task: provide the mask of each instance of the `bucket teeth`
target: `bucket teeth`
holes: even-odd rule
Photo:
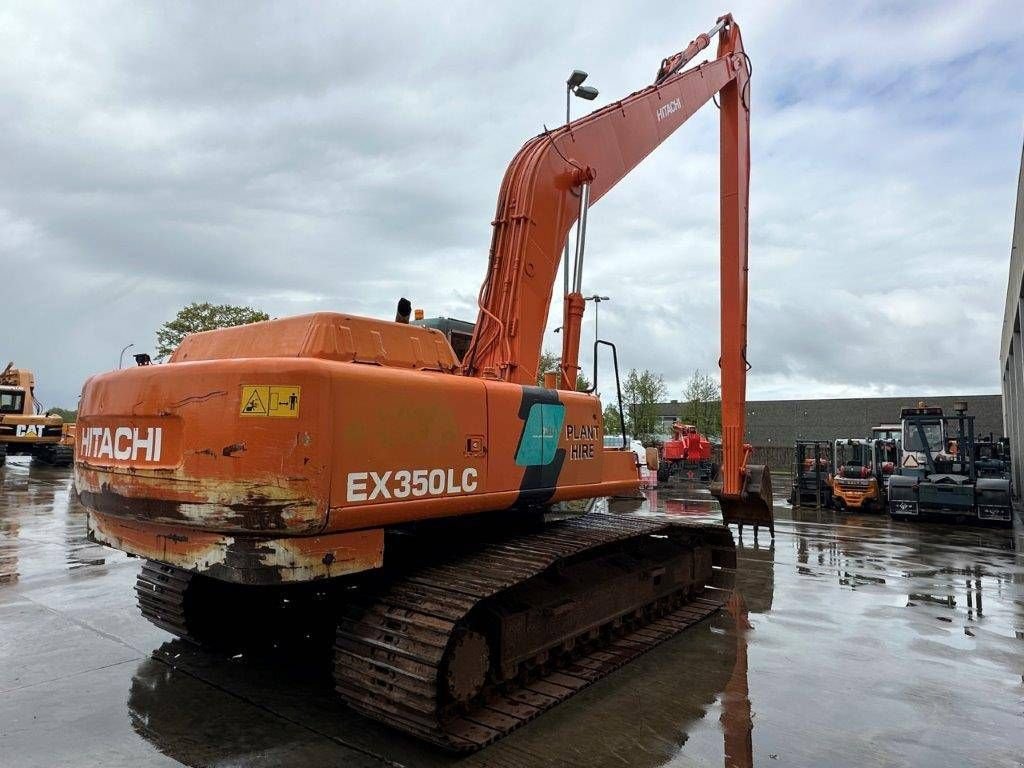
[[[723,486],[720,474],[710,488],[711,492],[718,500],[722,510],[723,520],[727,525],[736,524],[741,532],[743,525],[752,525],[756,529],[762,526],[767,527],[774,539],[774,508],[771,475],[768,465],[748,465],[744,468],[743,485],[740,496],[726,496],[722,490]]]

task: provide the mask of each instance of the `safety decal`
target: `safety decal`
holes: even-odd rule
[[[301,387],[292,385],[242,385],[240,403],[240,416],[248,416],[290,418],[297,418],[299,414],[300,395]]]

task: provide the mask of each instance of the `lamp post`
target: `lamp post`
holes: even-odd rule
[[[573,70],[566,82],[566,125],[571,121],[570,110],[570,95],[574,95],[580,98],[590,101],[594,100],[599,94],[598,89],[590,86],[582,86],[589,74],[580,70]]]
[[[123,366],[123,357],[126,351],[135,345],[131,343],[121,349],[119,357],[119,362],[118,369],[121,369]]]
[[[593,301],[595,304],[595,311],[594,315],[595,319],[595,341],[597,341],[599,337],[598,332],[598,316],[599,304],[604,301],[609,301],[610,297],[595,294],[591,296],[585,297],[585,301]]]
[[[566,82],[566,126],[571,122],[571,94],[586,100],[592,101],[598,96],[599,92],[596,88],[581,85],[589,75],[585,72],[580,70],[573,70]],[[564,286],[564,294],[568,295],[570,291],[569,258],[569,244],[567,235],[564,249],[563,260]]]

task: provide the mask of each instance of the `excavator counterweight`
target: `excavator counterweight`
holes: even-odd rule
[[[558,520],[547,514],[555,503],[637,493],[641,481],[633,452],[604,448],[601,401],[574,389],[584,302],[581,292],[586,211],[716,93],[722,106],[722,358],[723,460],[717,492],[727,520],[771,519],[770,474],[747,464],[742,438],[745,400],[749,71],[738,26],[726,15],[710,31],[664,62],[655,84],[565,126],[530,139],[510,163],[500,190],[487,271],[472,339],[460,357],[441,331],[409,323],[411,304],[403,299],[393,322],[326,312],[188,335],[166,364],[105,373],[87,380],[81,398],[75,478],[93,539],[145,559],[136,587],[141,612],[156,625],[202,645],[331,646],[338,693],[359,712],[451,750],[474,750],[505,734],[724,605],[736,556],[731,533],[725,525],[654,521],[599,512]],[[573,280],[562,298],[565,327],[560,389],[535,386],[542,339],[562,251],[574,223],[578,233]],[[718,54],[713,60],[682,69],[718,35]]]

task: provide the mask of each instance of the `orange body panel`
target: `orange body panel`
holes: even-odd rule
[[[148,559],[170,564],[183,569],[208,573],[223,580],[242,583],[281,583],[300,582],[357,572],[379,567],[383,564],[384,542],[383,528],[326,535],[271,538],[238,538],[206,531],[144,523],[93,513],[89,520],[89,534],[97,541]]]
[[[326,361],[297,359],[244,359],[139,367],[95,376],[86,383],[80,403],[76,440],[76,485],[83,503],[96,512],[225,532],[256,531],[316,533],[325,525],[329,495],[331,435],[328,409],[330,384]],[[278,383],[301,385],[303,398],[299,415],[296,419],[256,419],[239,415],[242,385]]]
[[[716,93],[721,93],[722,326],[723,502],[742,503],[747,493],[743,431],[745,376],[749,87],[747,65],[738,28],[727,15],[683,52],[664,62],[655,85],[526,144],[509,166],[501,189],[488,270],[473,338],[462,364],[440,331],[326,312],[187,336],[167,364],[101,374],[86,382],[78,414],[76,485],[91,514],[93,535],[148,558],[159,540],[169,554],[202,570],[207,554],[254,541],[276,552],[287,537],[327,537],[435,518],[525,507],[637,491],[641,480],[633,453],[604,449],[601,403],[597,398],[573,391],[584,300],[577,292],[565,297],[566,326],[562,391],[535,387],[537,363],[563,243],[579,212],[580,187],[585,181],[595,203]],[[681,67],[720,31],[718,58],[682,72]],[[374,566],[364,550],[341,573]],[[168,526],[190,542],[165,543]],[[762,468],[762,492],[770,499],[770,475]],[[315,578],[326,574],[314,567],[301,572]]]
[[[225,550],[225,537],[242,534],[263,538],[322,535],[509,508],[514,506],[636,491],[640,481],[632,453],[604,450],[600,401],[592,396],[467,377],[444,371],[444,362],[456,358],[441,333],[380,321],[324,313],[201,334],[197,343],[185,343],[170,364],[117,371],[92,377],[83,390],[77,432],[76,484],[82,500],[96,519],[94,535],[106,541],[118,524],[131,524],[133,535],[117,534],[117,546],[148,558],[156,550],[163,526],[192,531],[190,541],[206,553],[203,557],[167,550],[181,562],[219,562],[208,554]],[[385,365],[295,355],[335,355],[335,347],[306,346],[307,340],[332,337],[339,327],[357,328],[356,335],[379,341]],[[299,392],[292,417],[245,412],[253,390]],[[523,437],[534,405],[554,414],[535,434]],[[532,439],[546,447],[531,459],[521,447]],[[429,361],[420,354],[427,345],[438,351]],[[361,568],[369,559],[353,558],[349,565]],[[220,359],[243,349],[249,357]],[[400,367],[391,367],[393,349]]]

